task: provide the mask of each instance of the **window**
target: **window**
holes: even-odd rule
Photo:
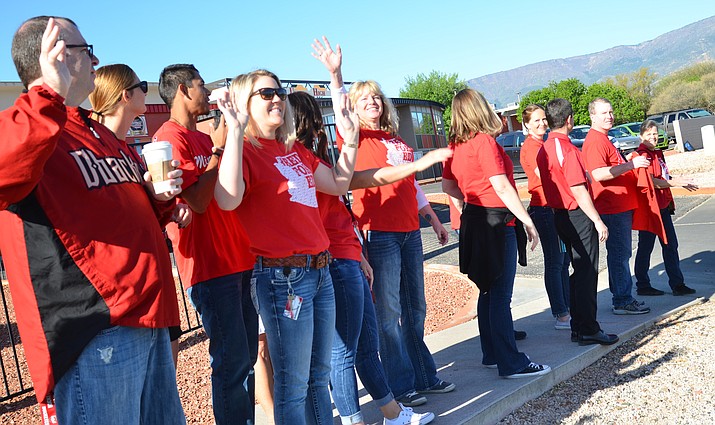
[[[429,107],[419,106],[411,106],[410,108],[417,149],[432,149],[447,145],[444,137],[444,130],[441,116],[439,111]]]

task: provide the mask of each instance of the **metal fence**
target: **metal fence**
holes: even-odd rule
[[[2,303],[2,312],[0,312],[0,370],[2,377],[0,388],[0,402],[25,394],[33,390],[30,376],[25,363],[25,356],[18,332],[14,310],[11,300],[4,265],[0,255],[0,277],[3,281],[0,285],[0,296]],[[169,249],[173,269],[176,277],[181,321],[182,334],[194,331],[200,328],[201,324],[199,316],[188,301],[179,275],[176,266],[171,241],[167,238],[167,245]]]

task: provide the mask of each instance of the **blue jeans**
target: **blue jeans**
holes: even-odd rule
[[[56,384],[54,391],[58,423],[65,425],[82,424],[135,425],[186,424],[176,384],[176,370],[172,359],[168,329],[137,328],[116,326],[101,331],[86,346],[77,360]]]
[[[363,421],[359,401],[357,384],[354,368],[356,369],[365,388],[380,408],[394,399],[387,382],[386,374],[378,356],[379,345],[376,316],[369,285],[361,269],[358,261],[347,259],[335,259],[329,267],[335,291],[336,321],[331,360],[331,381],[332,395],[343,424],[349,425]]]
[[[673,289],[680,285],[684,284],[684,277],[680,268],[680,262],[678,250],[678,242],[670,212],[667,208],[660,210],[662,220],[666,234],[668,244],[664,244],[663,240],[658,237],[662,250],[662,255],[666,273],[669,279],[669,286]],[[650,287],[650,280],[648,274],[650,263],[651,254],[655,243],[656,235],[653,233],[645,231],[639,231],[638,248],[636,253],[634,269],[636,280],[637,288]]]
[[[388,379],[389,385],[397,399],[414,390],[423,390],[436,384],[439,380],[436,375],[436,367],[432,356],[424,342],[424,323],[426,315],[426,304],[424,290],[423,256],[421,234],[419,230],[409,232],[393,232],[369,231],[366,243],[369,260],[374,272],[373,289],[376,301],[376,311],[379,330],[380,354]]]
[[[334,291],[328,267],[318,269],[307,267],[263,267],[260,256],[256,263],[253,274],[260,314],[265,328],[274,374],[274,417],[277,424],[333,424],[333,419],[329,388],[331,350],[335,328],[335,306]],[[284,316],[289,292],[302,298],[302,304],[296,320]]]
[[[255,420],[254,384],[253,367],[257,357],[258,319],[250,294],[251,270],[245,272],[233,274],[198,283],[188,288],[187,292],[194,307],[200,315],[203,327],[209,339],[209,352],[212,370],[211,377],[213,410],[216,424],[253,424]]]
[[[550,207],[538,206],[530,206],[528,210],[537,230],[544,257],[544,281],[551,308],[552,316],[557,317],[563,317],[569,315],[569,258],[558,236],[554,220],[554,213]]]
[[[480,293],[477,305],[478,325],[483,356],[482,363],[486,365],[497,364],[500,376],[511,375],[522,370],[528,366],[530,361],[526,355],[518,351],[514,337],[513,321],[510,307],[516,270],[517,254],[517,247],[516,236],[514,227],[506,226],[505,233],[505,257],[505,263],[502,276],[493,283],[489,291]]]
[[[634,301],[632,294],[632,281],[630,269],[629,260],[632,254],[632,232],[631,234],[633,211],[630,210],[625,212],[613,214],[601,214],[600,216],[607,227],[609,235],[606,241],[608,274],[609,278],[609,287],[612,294],[612,302],[614,307],[619,307],[627,305]]]

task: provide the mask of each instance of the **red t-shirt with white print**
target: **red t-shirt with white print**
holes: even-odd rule
[[[272,140],[258,138],[259,146],[255,146],[248,141],[244,141],[243,178],[246,186],[243,199],[236,212],[248,234],[252,254],[272,258],[282,258],[297,254],[317,254],[328,249],[330,243],[319,214],[314,174],[320,163],[319,159],[299,143],[295,143],[289,151],[285,145]]]
[[[371,230],[395,232],[411,232],[419,229],[418,207],[416,197],[416,190],[413,175],[393,183],[373,188],[359,189],[353,190],[353,211],[362,230]],[[355,170],[358,171],[389,166],[394,166],[414,161],[413,149],[398,136],[379,130],[360,129],[358,155]],[[338,147],[342,149],[343,137],[338,133],[337,141]]]
[[[167,232],[173,244],[176,261],[183,285],[187,288],[197,283],[239,272],[253,269],[255,258],[248,250],[249,244],[248,237],[238,217],[232,212],[221,210],[213,197],[204,213],[193,212],[192,222],[185,228],[181,229],[174,223],[167,224]],[[183,170],[183,190],[196,183],[207,167],[212,154],[213,143],[208,135],[199,131],[193,131],[171,121],[166,121],[153,136],[153,141],[167,141],[172,144],[173,158],[180,161],[179,168]]]

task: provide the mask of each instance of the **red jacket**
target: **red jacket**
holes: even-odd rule
[[[167,222],[174,202],[157,203],[147,194],[142,183],[143,170],[140,159],[133,150],[101,124],[89,120],[84,110],[63,106],[63,99],[46,86],[34,88],[19,97],[13,106],[0,113],[0,248],[6,268],[19,329],[38,401],[42,401],[81,353],[86,344],[100,331],[114,325],[155,328],[173,326],[179,323],[176,292],[167,249],[157,216]]]

